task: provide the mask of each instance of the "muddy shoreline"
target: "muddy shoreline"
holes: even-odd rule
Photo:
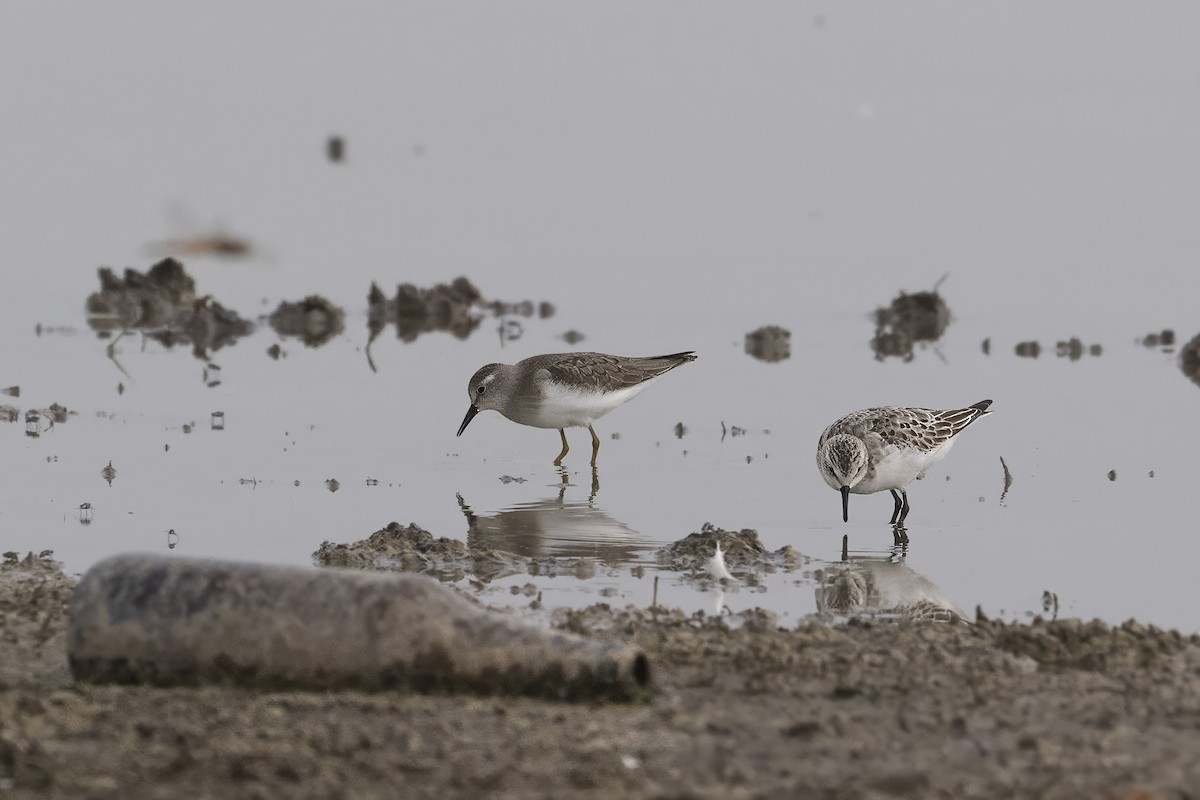
[[[555,627],[594,638],[635,642],[653,662],[654,695],[640,703],[576,704],[512,697],[384,692],[267,692],[226,688],[156,688],[73,684],[66,663],[66,609],[76,582],[50,561],[33,557],[0,568],[0,790],[10,797],[367,796],[672,797],[1194,797],[1200,778],[1200,639],[1133,622],[1118,626],[1075,620],[1014,624],[978,619],[969,624],[856,618],[835,627],[807,620],[785,629],[773,615],[757,611],[732,619],[692,616],[666,609],[614,609],[604,605],[554,613]]]

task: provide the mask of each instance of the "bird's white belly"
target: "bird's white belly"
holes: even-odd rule
[[[600,392],[570,388],[548,380],[543,386],[543,395],[540,401],[517,409],[509,417],[519,423],[535,427],[548,428],[585,427],[634,397],[648,385],[649,381],[630,387],[611,392]]]
[[[894,489],[902,489],[914,480],[947,454],[953,445],[954,439],[952,438],[932,450],[927,452],[914,448],[895,448],[885,449],[884,455],[876,462],[874,474],[850,489],[852,493],[865,494]]]

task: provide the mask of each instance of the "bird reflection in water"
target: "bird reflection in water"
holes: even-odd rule
[[[574,488],[567,468],[560,468],[557,494],[551,497],[518,504],[492,515],[476,514],[459,494],[458,501],[468,523],[467,541],[470,546],[505,551],[531,558],[560,557],[593,558],[610,565],[646,560],[645,552],[654,550],[656,545],[631,528],[613,518],[594,503],[599,487],[598,471],[592,470],[591,491],[586,500],[567,499],[568,489]]]
[[[907,563],[907,531],[893,531],[897,544],[886,554],[868,553],[851,554],[848,550],[848,539],[844,535],[841,561],[829,563],[822,571],[821,585],[815,591],[818,613],[838,615],[873,615],[894,616],[906,619],[951,622],[966,621],[965,615],[932,580],[910,568]]]

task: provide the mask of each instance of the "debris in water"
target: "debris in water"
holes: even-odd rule
[[[169,258],[155,264],[146,274],[127,268],[122,279],[112,270],[104,266],[98,271],[101,288],[87,298],[88,324],[101,338],[119,331],[118,336],[108,345],[109,357],[115,361],[115,344],[125,335],[135,330],[169,348],[177,344],[191,344],[196,357],[207,361],[209,352],[218,350],[253,332],[254,326],[207,296],[197,296],[194,280],[188,275],[180,262]]]
[[[568,344],[572,346],[581,342],[586,338],[584,334],[574,329],[570,329],[561,335],[560,338]]]
[[[328,479],[325,483],[326,487],[331,493],[337,491],[340,487],[340,483],[335,479]]]
[[[1058,341],[1056,344],[1056,355],[1059,357],[1068,357],[1070,361],[1074,362],[1080,359],[1084,352],[1084,346],[1078,337],[1073,337],[1065,341]],[[1097,356],[1101,354],[1102,350],[1101,346],[1097,344],[1092,344],[1087,349],[1090,355]]]
[[[267,351],[268,356],[274,360],[278,360],[282,357],[286,357],[286,354],[277,342],[268,348]]]
[[[85,502],[79,505],[79,523],[82,525],[89,525],[93,522],[94,516],[93,508],[91,502]]]
[[[345,156],[345,144],[344,139],[340,136],[335,135],[328,137],[326,144],[326,152],[328,160],[335,163],[341,163]]]
[[[1043,612],[1051,615],[1051,621],[1056,620],[1059,609],[1059,600],[1056,593],[1047,590],[1043,592],[1042,602]]]
[[[14,406],[8,405],[0,405],[0,422],[16,422],[20,417],[20,410]]]
[[[1037,341],[1032,340],[1018,343],[1015,347],[1015,352],[1018,357],[1036,358],[1040,355],[1041,347]]]
[[[1117,473],[1115,469],[1108,471],[1107,476],[1110,481],[1115,481],[1117,478]]]
[[[167,543],[168,549],[175,549],[179,541],[179,537],[174,529],[167,530]]]
[[[677,422],[674,428],[674,433],[678,439],[682,439],[687,432],[686,426],[681,422]]]
[[[500,476],[499,480],[504,484],[516,483],[520,484],[525,482],[528,480],[523,477],[516,477],[507,474]]]
[[[208,363],[203,370],[202,380],[208,388],[214,388],[220,385],[221,381],[220,376],[221,367],[213,363]]]
[[[889,306],[877,308],[874,313],[875,331],[871,344],[876,360],[881,361],[888,357],[899,357],[906,362],[913,361],[915,344],[933,343],[940,339],[952,318],[951,312],[937,290],[948,274],[937,281],[932,291],[924,291],[911,294],[901,291]]]
[[[20,397],[20,386],[14,385],[0,390],[0,394],[15,397]]]
[[[42,430],[41,425],[42,417],[35,411],[31,410],[26,412],[25,417],[25,433],[28,437],[35,438],[40,437]]]
[[[320,295],[310,295],[298,302],[282,302],[269,317],[269,325],[281,336],[301,339],[307,347],[317,348],[343,332],[344,326],[344,310]]]
[[[745,352],[755,358],[770,363],[775,363],[790,358],[790,331],[777,325],[767,325],[745,335],[744,344]]]
[[[1138,339],[1138,343],[1148,348],[1161,348],[1163,352],[1172,352],[1175,344],[1175,332],[1171,329],[1164,329],[1160,332],[1156,333],[1150,333],[1145,336]]]
[[[1184,375],[1200,386],[1200,333],[1182,347],[1180,354],[1180,368]]]
[[[220,431],[225,429],[225,415],[223,411],[214,411],[211,415],[211,430]]]
[[[111,459],[105,468],[102,469],[102,476],[106,481],[110,488],[118,472],[113,466]]]
[[[981,346],[983,352],[985,356],[990,354],[990,349],[991,341],[990,343],[990,337],[984,339]]]
[[[388,324],[395,324],[398,338],[405,342],[413,342],[423,333],[439,331],[448,332],[460,339],[465,339],[480,325],[484,309],[499,317],[513,316],[532,317],[536,311],[544,317],[554,309],[549,303],[536,304],[530,300],[511,303],[496,300],[485,301],[478,289],[465,277],[460,277],[448,284],[442,283],[425,290],[412,284],[400,284],[394,299],[388,299],[376,284],[372,283],[368,296],[368,334],[367,355],[371,369],[375,369],[370,353],[370,345]],[[514,328],[502,328],[501,333],[520,335],[521,325]]]

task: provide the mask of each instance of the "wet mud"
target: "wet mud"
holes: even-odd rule
[[[746,334],[744,345],[745,352],[756,359],[770,363],[775,363],[790,358],[790,345],[791,333],[786,329],[776,325],[768,325]]]
[[[887,307],[878,307],[874,312],[875,332],[870,344],[877,360],[882,361],[887,358],[899,358],[906,362],[914,359],[916,347],[936,343],[941,337],[950,323],[952,316],[948,306],[935,285],[934,290],[912,293],[900,292]]]
[[[98,270],[100,290],[87,297],[87,316],[89,326],[103,337],[139,332],[168,348],[178,345],[191,345],[196,357],[206,359],[210,353],[232,344],[254,331],[254,325],[206,295],[198,295],[195,282],[178,260],[167,258],[157,263],[144,273],[128,268],[120,278],[111,268],[103,267]]]
[[[669,797],[978,798],[1023,797],[1187,798],[1200,786],[1200,692],[1200,639],[1131,621],[1119,626],[1070,619],[1014,625],[982,618],[956,623],[857,617],[838,625],[781,619],[759,609],[725,617],[688,614],[665,607],[615,609],[603,604],[553,613],[552,628],[592,640],[640,647],[654,666],[652,694],[640,703],[571,704],[538,699],[397,691],[293,691],[74,684],[67,669],[67,609],[76,583],[46,557],[9,558],[0,568],[0,780],[7,797],[238,796],[342,797],[402,794],[412,797]]]
[[[708,571],[708,566],[716,554],[716,547],[720,545],[726,567],[737,576],[739,572],[760,574],[795,570],[807,563],[808,558],[788,544],[772,553],[763,546],[757,532],[751,529],[730,532],[706,522],[699,531],[658,550],[655,555],[658,565],[663,568],[693,574]]]
[[[318,295],[311,295],[298,302],[282,302],[269,318],[269,323],[272,329],[281,336],[301,339],[307,347],[319,347],[342,333],[344,328],[344,311],[327,299]]]
[[[1179,358],[1180,369],[1185,376],[1195,384],[1200,385],[1200,335],[1197,335],[1182,347]]]
[[[461,541],[435,535],[415,524],[404,526],[394,521],[363,540],[347,544],[324,541],[313,555],[314,563],[320,566],[419,573],[429,575],[447,582],[457,582],[470,577],[486,582],[501,577],[530,571],[530,560],[512,553],[481,547],[471,547]]]

